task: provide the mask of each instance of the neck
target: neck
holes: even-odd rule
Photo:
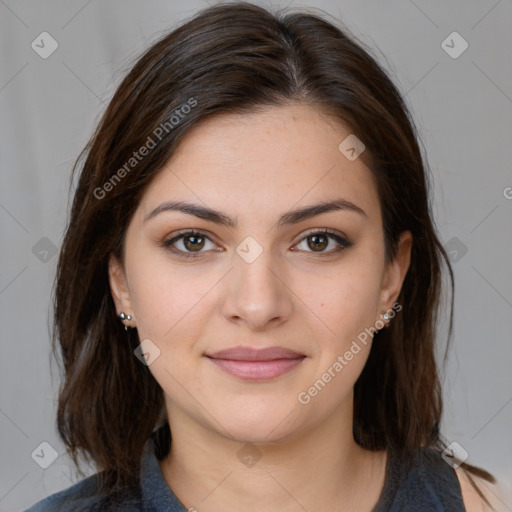
[[[371,452],[360,447],[353,439],[351,414],[349,422],[346,412],[340,409],[315,428],[287,438],[274,439],[270,442],[254,441],[250,443],[234,440],[195,421],[172,405],[168,409],[172,435],[171,452],[159,463],[166,482],[187,509],[208,512],[221,510],[228,512],[243,510],[249,512],[255,511],[280,512],[303,510],[317,510],[320,502],[324,509],[342,512],[372,510],[378,500],[384,484],[386,457],[385,452]]]

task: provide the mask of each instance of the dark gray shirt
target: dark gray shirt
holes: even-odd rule
[[[372,512],[409,512],[413,511],[430,512],[464,512],[459,482],[454,470],[443,459],[437,450],[426,448],[417,451],[412,464],[406,465],[397,454],[391,452],[388,461],[384,486],[378,503]],[[112,511],[135,512],[188,512],[174,494],[165,481],[157,459],[153,436],[145,444],[141,467],[139,492],[128,495],[113,502],[106,496],[93,496],[97,483],[97,474],[88,477],[66,489],[48,496],[24,512],[89,512],[96,511],[107,512]],[[200,503],[195,508],[200,512]],[[318,510],[324,510],[320,503]]]

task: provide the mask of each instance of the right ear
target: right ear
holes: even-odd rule
[[[131,327],[135,327],[135,320],[131,297],[125,273],[123,266],[115,256],[111,253],[109,257],[109,262],[108,269],[110,289],[116,307],[117,315],[123,312],[124,313],[131,316],[131,321],[125,320],[124,323]]]

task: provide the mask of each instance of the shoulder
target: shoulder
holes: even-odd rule
[[[99,474],[97,473],[84,479],[65,489],[55,493],[41,500],[30,507],[24,512],[68,512],[119,511],[134,512],[140,510],[138,502],[130,492],[121,499],[114,499],[110,496],[98,494]]]
[[[424,489],[425,494],[429,496],[430,501],[434,510],[444,510],[443,506],[451,510],[464,510],[463,499],[460,486],[453,467],[444,460],[440,451],[433,447],[425,447],[418,450],[416,459],[418,479],[420,483],[418,487]]]
[[[461,467],[455,469],[460,485],[463,499],[467,512],[478,512],[505,511],[504,503],[500,497],[502,492],[497,485],[491,483],[484,479],[468,473],[468,472]],[[476,486],[491,505],[486,504],[475,487]]]
[[[464,512],[464,507],[459,484],[453,468],[442,459],[440,452],[432,448],[424,447],[408,451],[400,450],[390,450],[385,483],[376,511],[381,512],[412,510],[418,510]]]
[[[101,497],[96,495],[97,483],[97,474],[84,479],[65,489],[48,496],[33,505],[24,512],[43,512],[56,511],[61,512],[85,510],[90,507],[101,501]]]

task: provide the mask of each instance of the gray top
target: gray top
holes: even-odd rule
[[[442,458],[438,451],[430,448],[417,450],[412,464],[407,465],[396,453],[390,452],[388,460],[384,487],[379,500],[372,512],[408,512],[412,511],[445,512],[465,512],[462,500],[460,485],[454,470]],[[104,496],[95,496],[93,491],[97,483],[97,473],[88,477],[64,490],[53,494],[35,504],[24,512],[86,512],[98,511],[105,512],[112,511],[135,512],[188,512],[174,494],[165,481],[158,462],[154,440],[151,436],[145,444],[141,467],[139,496],[136,492],[113,502]]]

